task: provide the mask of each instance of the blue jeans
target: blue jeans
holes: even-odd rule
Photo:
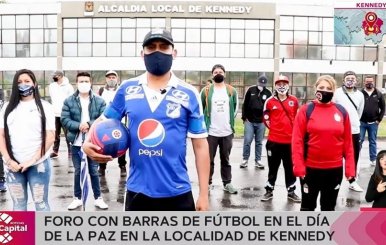
[[[367,129],[368,135],[369,147],[369,151],[370,161],[374,161],[376,160],[377,150],[377,140],[378,124],[376,123],[369,124],[361,121],[360,124],[360,138],[361,148],[362,146],[363,141],[364,143],[366,131]]]
[[[19,172],[13,172],[7,169],[7,180],[8,186],[13,203],[13,211],[27,211],[28,196],[28,192],[27,185],[28,183],[30,188],[35,205],[36,211],[50,211],[50,207],[48,201],[48,196],[49,182],[51,174],[51,163],[49,158],[41,163],[30,167],[23,173]]]
[[[81,197],[80,174],[81,170],[81,147],[77,146],[72,146],[72,161],[75,169],[74,174],[74,196],[80,199]],[[99,177],[98,168],[99,166],[100,165],[88,157],[87,158],[88,162],[89,174],[94,195],[94,199],[96,199],[101,196]]]
[[[244,121],[244,135],[243,156],[243,160],[248,160],[250,155],[251,144],[253,140],[253,136],[255,140],[255,161],[259,161],[261,160],[262,148],[262,142],[264,137],[265,131],[265,127],[264,123],[252,123],[248,121]]]

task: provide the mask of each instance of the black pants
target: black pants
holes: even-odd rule
[[[123,155],[119,157],[118,158],[118,163],[119,167],[125,167],[126,163],[127,163],[126,160],[126,154]],[[102,169],[106,169],[107,165],[107,163],[100,163],[99,166]]]
[[[212,178],[214,171],[214,160],[216,155],[217,147],[219,147],[220,158],[221,168],[221,176],[223,183],[224,186],[229,183],[231,182],[232,176],[231,170],[231,166],[229,162],[229,158],[233,144],[233,139],[234,135],[232,133],[231,135],[224,137],[219,137],[208,135],[208,138],[207,138],[209,146],[210,162],[210,171],[209,184],[212,184]]]
[[[4,168],[4,164],[3,159],[1,153],[0,155],[0,180],[4,180],[5,178]]]
[[[352,134],[352,139],[354,155],[355,165],[355,175],[357,174],[357,170],[359,158],[360,151],[361,147],[360,138],[360,134]],[[355,178],[353,178],[351,182],[356,180],[355,179]]]
[[[64,133],[68,149],[69,153],[71,150],[71,148],[68,141],[67,140],[67,131],[62,125],[60,119],[60,117],[55,117],[55,139],[53,147],[53,151],[56,153],[58,153],[60,144],[60,139],[61,129],[63,128]]]
[[[269,172],[268,173],[268,181],[269,185],[267,184],[265,188],[268,190],[273,190],[275,185],[279,168],[282,160],[285,173],[285,181],[288,192],[292,192],[295,190],[295,186],[296,178],[293,173],[293,167],[291,151],[291,144],[285,144],[273,142],[271,141],[267,141],[266,146],[268,161]]]
[[[193,197],[191,191],[174,197],[164,198],[153,198],[145,195],[141,193],[136,193],[131,191],[127,191],[126,194],[125,207],[125,211],[195,211],[195,206]]]
[[[306,175],[304,179],[305,180],[301,180],[301,192],[302,194],[301,211],[314,211],[317,205],[316,203],[319,192],[320,192],[320,203],[321,211],[335,211],[336,202],[343,176],[343,167],[338,168],[324,169],[306,168]]]

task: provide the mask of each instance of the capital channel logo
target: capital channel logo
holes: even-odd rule
[[[157,146],[162,143],[165,137],[165,130],[162,124],[158,121],[154,119],[146,119],[140,123],[137,134],[138,138],[142,145],[148,147],[152,148]],[[145,155],[150,157],[161,156],[163,155],[163,150],[161,149],[157,150],[147,149],[139,149],[138,155]]]
[[[26,244],[25,241],[29,241],[28,245],[29,244],[34,244],[35,238],[35,226],[34,228],[35,220],[35,216],[34,212],[0,212],[0,244]]]

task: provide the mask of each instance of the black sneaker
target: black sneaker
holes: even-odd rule
[[[288,194],[287,198],[292,201],[296,203],[301,203],[301,198],[294,193],[295,192],[292,192],[288,193]]]
[[[123,177],[127,175],[126,166],[119,166],[120,170],[120,176]]]
[[[262,202],[264,202],[268,201],[273,198],[273,192],[269,190],[268,189],[261,199]]]

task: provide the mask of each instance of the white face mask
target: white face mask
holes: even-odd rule
[[[91,87],[91,83],[86,83],[82,82],[84,83],[78,83],[77,87],[80,93],[88,93],[90,91]]]
[[[285,84],[287,85],[281,86],[275,86],[276,91],[280,94],[283,95],[287,94],[287,93],[289,90],[289,85]]]
[[[264,87],[259,85],[257,87],[259,91],[263,91]]]

